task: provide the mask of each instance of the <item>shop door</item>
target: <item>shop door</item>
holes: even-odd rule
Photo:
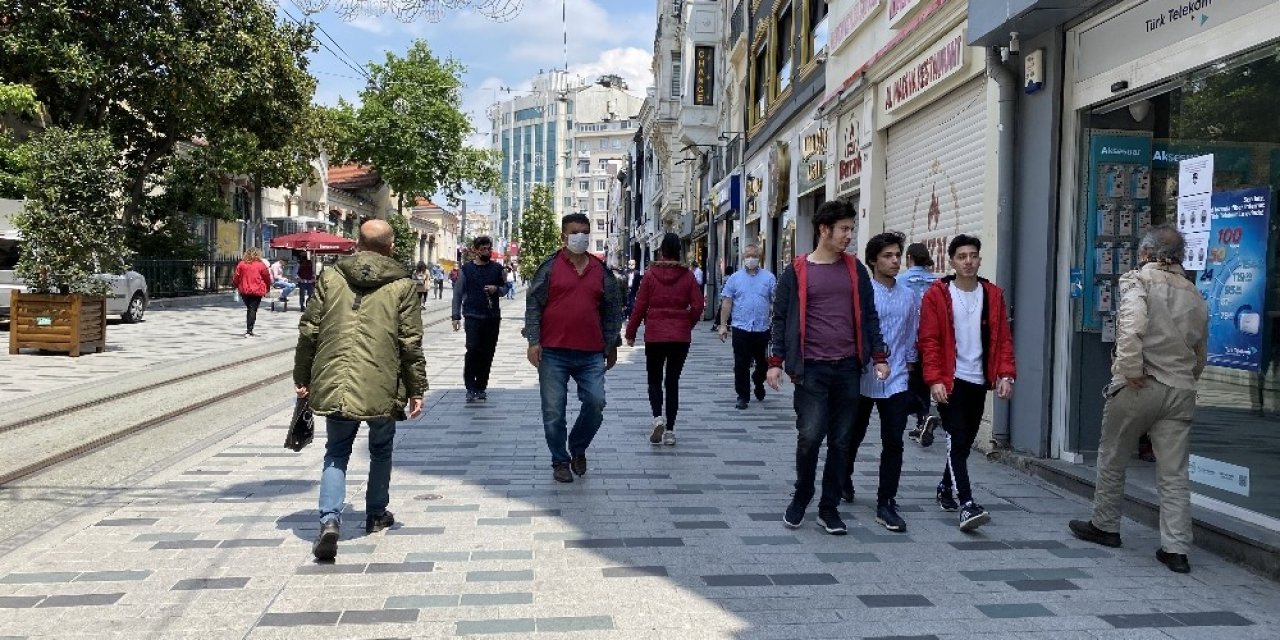
[[[908,243],[923,242],[934,256],[935,268],[940,271],[946,269],[946,247],[951,238],[962,233],[982,236],[984,215],[983,198],[986,169],[984,165],[987,133],[985,79],[979,77],[890,128],[888,132],[886,181],[885,230],[905,233]]]

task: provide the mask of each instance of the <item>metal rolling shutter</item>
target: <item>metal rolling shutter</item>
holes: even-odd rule
[[[891,127],[887,136],[885,230],[905,233],[909,243],[924,242],[934,256],[935,268],[940,271],[947,270],[946,247],[951,238],[961,233],[981,236],[983,232],[985,167],[987,130],[985,78],[979,77]]]

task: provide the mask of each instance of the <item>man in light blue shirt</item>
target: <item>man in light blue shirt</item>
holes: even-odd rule
[[[868,428],[872,409],[877,409],[880,417],[882,451],[880,458],[876,521],[890,531],[906,532],[906,524],[898,513],[896,501],[903,461],[903,435],[911,405],[911,398],[908,388],[908,370],[917,366],[916,337],[918,332],[920,302],[912,290],[897,281],[905,238],[901,233],[889,232],[873,236],[866,246],[865,260],[871,271],[876,311],[879,317],[881,331],[889,356],[889,376],[883,380],[871,375],[862,375],[860,394],[843,482],[842,498],[852,503],[854,492],[852,477],[855,456]]]
[[[930,447],[934,439],[934,432],[939,424],[939,419],[931,414],[931,400],[929,386],[924,383],[921,367],[914,367],[909,373],[908,383],[911,399],[910,414],[916,416],[916,426],[908,433],[908,437],[926,447]],[[907,247],[905,256],[908,269],[897,277],[898,284],[908,286],[915,294],[917,302],[921,300],[925,291],[938,277],[932,270],[934,263],[927,247],[921,243],[914,243]]]
[[[728,278],[721,292],[721,306],[719,332],[722,342],[726,340],[732,326],[733,340],[736,408],[744,411],[749,404],[751,388],[749,382],[754,382],[755,399],[762,402],[765,396],[764,383],[768,371],[767,352],[769,342],[772,301],[777,282],[776,276],[760,266],[760,248],[749,244],[743,251],[743,267]],[[754,363],[754,374],[750,371]]]

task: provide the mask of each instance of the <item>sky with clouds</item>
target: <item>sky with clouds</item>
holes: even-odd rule
[[[349,65],[383,60],[387,51],[402,55],[415,39],[424,39],[437,56],[457,58],[466,67],[464,105],[479,133],[490,129],[484,114],[500,88],[526,89],[535,73],[565,66],[561,0],[524,0],[521,12],[510,22],[496,23],[469,9],[445,10],[444,19],[437,24],[421,20],[406,25],[390,14],[345,21],[330,9],[311,16],[324,29],[315,36],[329,46],[313,53],[311,71],[319,81],[316,102],[334,105],[340,97],[354,103],[365,81]],[[652,83],[650,68],[656,16],[655,0],[563,0],[568,32],[568,71],[591,80],[604,73],[616,73],[626,80],[631,91],[641,96]],[[278,0],[282,12],[296,19],[303,15],[295,0]],[[473,141],[479,143],[484,137],[478,134]]]

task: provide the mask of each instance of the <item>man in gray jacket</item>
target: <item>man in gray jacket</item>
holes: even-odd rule
[[[1160,525],[1161,547],[1156,552],[1157,559],[1174,572],[1190,572],[1187,554],[1192,539],[1188,471],[1188,440],[1196,399],[1196,383],[1205,367],[1208,311],[1204,300],[1180,265],[1186,248],[1182,235],[1172,227],[1164,224],[1147,232],[1138,246],[1142,267],[1120,278],[1120,302],[1111,382],[1104,390],[1106,398],[1098,457],[1093,519],[1072,521],[1068,525],[1077,538],[1110,547],[1121,547],[1119,528],[1127,462],[1141,435],[1149,435],[1157,460],[1157,488],[1160,501]]]

